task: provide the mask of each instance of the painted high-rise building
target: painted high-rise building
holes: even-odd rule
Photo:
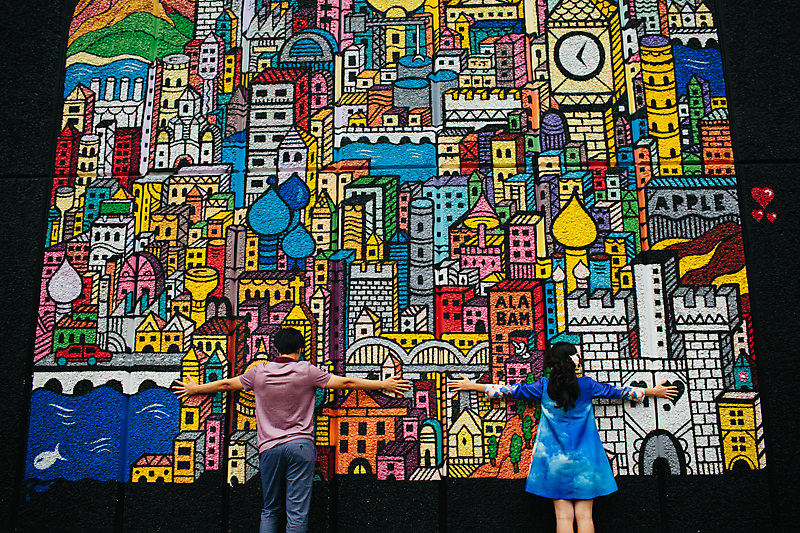
[[[657,139],[660,171],[665,176],[681,174],[681,146],[675,71],[672,47],[666,37],[658,35],[644,37],[641,41],[641,52],[642,68],[647,114],[649,121],[648,132]]]
[[[433,318],[435,309],[434,300],[434,260],[433,256],[434,248],[434,204],[432,200],[425,198],[412,200],[410,207],[408,232],[409,240],[409,306],[425,306],[428,311],[427,331],[433,333]]]

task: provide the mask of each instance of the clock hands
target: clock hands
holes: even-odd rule
[[[587,42],[584,42],[582,46],[576,55],[576,59],[583,65],[586,66],[585,62],[582,58],[584,51],[587,45]]]

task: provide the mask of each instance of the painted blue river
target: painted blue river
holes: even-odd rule
[[[418,180],[422,182],[437,174],[436,147],[431,144],[405,144],[395,145],[387,143],[370,144],[355,142],[334,150],[334,159],[337,161],[345,159],[371,159],[370,172],[375,175],[398,175],[401,182]]]
[[[716,97],[725,95],[725,83],[723,75],[721,55],[719,50],[713,48],[695,49],[680,45],[674,45],[673,50],[676,73],[676,79],[678,95],[686,94],[687,90],[686,86],[693,74],[708,81],[710,85],[710,95]]]
[[[130,466],[145,453],[172,453],[172,439],[179,433],[179,402],[169,390],[157,388],[147,390],[132,396],[126,396],[108,387],[100,387],[78,397],[66,396],[42,389],[35,390],[32,395],[30,424],[26,463],[26,478],[42,480],[64,479],[69,480],[90,479],[128,481],[130,474]]]
[[[93,78],[101,78],[100,90],[101,94],[95,98],[104,98],[106,78],[113,77],[118,80],[124,77],[130,78],[129,90],[133,91],[133,80],[141,76],[146,82],[148,66],[145,62],[131,59],[115,61],[103,66],[96,66],[82,63],[78,63],[68,66],[65,73],[64,98],[80,83],[89,88]],[[115,98],[119,98],[119,82],[115,88]]]

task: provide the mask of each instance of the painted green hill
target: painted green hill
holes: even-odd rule
[[[163,20],[148,13],[138,12],[130,15],[112,26],[90,32],[78,38],[68,47],[67,57],[82,52],[104,57],[113,57],[121,55],[133,55],[149,61],[171,54],[182,52],[184,45],[192,38],[193,22],[178,13],[168,15],[174,23],[174,27]]]

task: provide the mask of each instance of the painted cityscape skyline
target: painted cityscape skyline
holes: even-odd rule
[[[445,392],[445,379],[463,374],[482,382],[529,383],[542,376],[544,351],[554,341],[579,345],[585,373],[600,381],[647,387],[666,379],[679,388],[678,399],[596,403],[598,427],[615,474],[648,476],[661,462],[674,474],[715,474],[738,468],[761,469],[766,463],[732,144],[714,15],[702,1],[586,0],[318,1],[315,5],[255,0],[162,0],[155,2],[81,2],[70,26],[61,134],[58,138],[36,333],[27,479],[112,479],[137,482],[193,482],[207,471],[224,471],[229,482],[247,483],[258,471],[254,400],[251,392],[197,396],[178,402],[167,389],[175,379],[204,382],[236,375],[277,355],[271,338],[280,327],[297,327],[305,336],[304,358],[332,372],[379,379],[399,373],[413,385],[403,398],[366,391],[318,391],[315,431],[318,479],[347,474],[399,480],[433,480],[448,477],[525,477],[538,419],[538,406]]]

